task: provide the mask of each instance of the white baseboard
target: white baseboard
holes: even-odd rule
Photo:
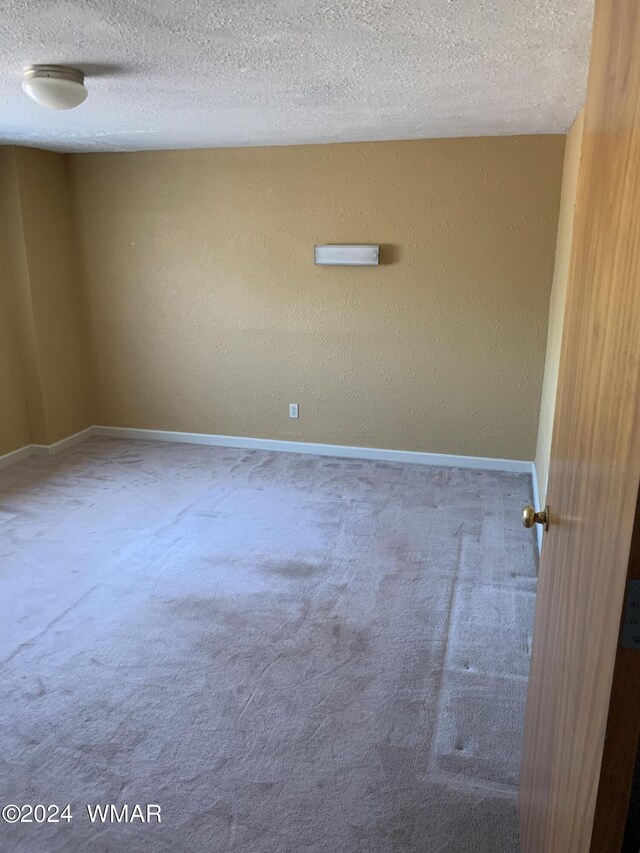
[[[235,436],[120,427],[92,426],[50,445],[29,445],[0,457],[0,468],[4,467],[32,455],[49,456],[55,455],[84,441],[92,435],[115,438],[173,442],[247,449],[301,453],[315,455],[427,465],[477,469],[530,474],[532,480],[535,500],[539,501],[535,464],[529,461],[387,449]]]
[[[48,445],[35,444],[31,445],[32,454],[38,456],[52,456],[83,442],[94,434],[94,427],[89,427],[83,430],[52,444]]]
[[[84,441],[94,434],[94,427],[92,426],[81,431],[49,445],[35,444],[26,445],[18,449],[0,456],[0,469],[22,460],[31,456],[53,456]]]
[[[92,426],[50,445],[28,445],[0,456],[0,469],[33,455],[40,456],[53,456],[84,441],[93,435],[114,438],[159,441],[248,449],[301,453],[315,455],[450,467],[529,474],[532,479],[533,500],[536,511],[540,510],[540,498],[535,462],[528,461],[398,450],[245,437],[145,429],[101,426]],[[543,532],[540,525],[536,525],[538,550],[541,551]]]
[[[116,427],[96,426],[93,431],[94,435],[107,437],[197,444],[202,445],[301,453],[315,455],[428,465],[458,467],[525,473],[531,474],[533,464],[529,461],[502,459],[375,448],[246,437]]]
[[[533,505],[536,512],[541,510],[539,488],[536,465],[534,460],[531,464],[532,490],[533,494]],[[542,525],[535,524],[538,548],[538,552],[541,553],[543,536],[544,534]]]
[[[32,455],[32,445],[26,445],[20,448],[2,455],[0,455],[0,469],[4,468]]]

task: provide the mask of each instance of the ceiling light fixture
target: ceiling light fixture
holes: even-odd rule
[[[71,109],[78,106],[86,99],[88,92],[84,85],[84,73],[72,67],[52,65],[30,65],[23,70],[24,78],[22,85],[23,91],[34,101],[45,108],[59,110]]]

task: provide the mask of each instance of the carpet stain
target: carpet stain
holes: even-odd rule
[[[268,560],[260,564],[261,570],[287,578],[292,579],[307,579],[319,575],[326,574],[328,567],[324,564],[312,563],[301,560],[294,560],[278,561]]]

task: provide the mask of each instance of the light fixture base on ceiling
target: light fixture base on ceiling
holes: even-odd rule
[[[40,105],[50,109],[61,110],[70,109],[80,105],[86,98],[88,93],[84,85],[84,73],[78,69],[69,66],[51,65],[31,65],[23,69],[24,79],[22,85],[24,92],[33,100]]]

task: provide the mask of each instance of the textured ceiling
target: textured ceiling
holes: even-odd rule
[[[271,0],[5,0],[0,18],[0,140],[73,151],[120,150],[504,134],[565,132],[584,101],[593,0]],[[22,66],[32,63],[67,63],[85,70],[90,96],[82,106],[70,112],[50,112],[29,101],[20,90]]]

